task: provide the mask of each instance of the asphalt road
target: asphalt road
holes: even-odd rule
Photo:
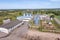
[[[26,21],[25,23],[18,28],[17,28],[12,32],[11,33],[9,36],[2,38],[0,38],[0,40],[27,40],[21,37],[23,36],[28,32],[28,28],[27,24],[28,24]]]

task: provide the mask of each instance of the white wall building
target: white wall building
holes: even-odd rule
[[[3,20],[3,24],[6,24],[10,22],[12,20],[8,19],[5,19],[7,20]]]
[[[23,24],[24,22],[17,20],[13,21],[12,21],[6,24],[1,25],[0,28],[0,32],[2,32],[8,34],[16,28]]]
[[[16,18],[19,20],[28,21],[32,19],[33,17],[31,13],[24,13],[23,16],[20,16]]]

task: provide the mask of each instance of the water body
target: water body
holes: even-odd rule
[[[35,25],[39,25],[40,21],[38,20],[40,20],[39,15],[36,15],[34,18],[34,23]]]

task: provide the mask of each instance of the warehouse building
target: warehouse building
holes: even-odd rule
[[[2,33],[8,34],[16,28],[20,26],[24,23],[23,21],[15,20],[16,21],[12,21],[6,24],[1,25],[0,28],[0,34],[1,32],[0,36]]]
[[[19,20],[26,21],[30,21],[33,17],[31,13],[24,13],[23,16],[18,16],[17,19]]]

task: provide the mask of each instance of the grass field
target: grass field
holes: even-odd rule
[[[21,16],[21,14],[17,12],[13,13],[0,13],[0,26],[2,24],[4,19],[8,19],[8,18],[12,20],[15,20],[17,16]]]

